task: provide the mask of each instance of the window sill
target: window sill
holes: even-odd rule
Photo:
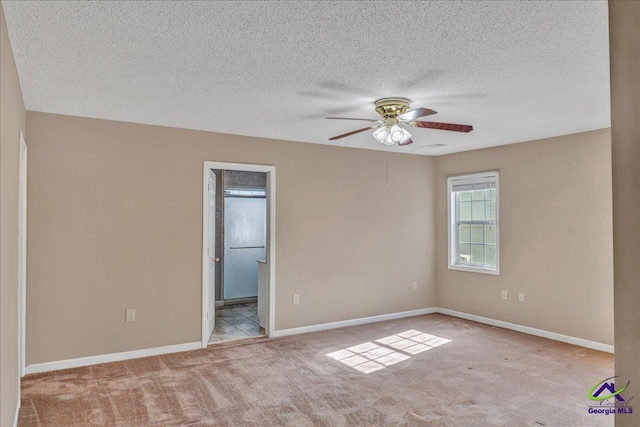
[[[499,266],[494,269],[486,268],[474,266],[470,266],[454,264],[450,264],[449,267],[450,270],[463,271],[463,272],[478,273],[494,275],[500,275]]]

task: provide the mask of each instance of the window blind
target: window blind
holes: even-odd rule
[[[495,175],[491,176],[478,176],[462,177],[455,179],[451,180],[451,191],[455,192],[477,190],[488,189],[496,187],[496,180]]]

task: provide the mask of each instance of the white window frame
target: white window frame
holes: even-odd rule
[[[499,205],[500,190],[499,189],[499,171],[489,171],[487,172],[457,175],[448,177],[447,182],[447,187],[448,209],[447,213],[448,235],[448,269],[453,270],[481,273],[495,275],[500,275],[500,228]],[[485,267],[460,263],[458,251],[458,234],[456,206],[456,201],[452,191],[452,182],[456,180],[465,179],[481,179],[485,178],[495,178],[496,199],[496,268]]]

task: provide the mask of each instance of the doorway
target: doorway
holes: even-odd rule
[[[203,235],[202,344],[203,348],[211,344],[259,336],[269,336],[273,335],[275,266],[275,167],[271,166],[212,162],[206,161],[204,165],[203,186]]]

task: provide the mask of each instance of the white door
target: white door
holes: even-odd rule
[[[216,216],[216,174],[209,168],[208,173],[208,226],[208,277],[207,320],[207,335],[210,336],[213,331],[215,324],[215,283],[216,263],[219,259],[216,254],[215,248]]]
[[[18,294],[19,302],[18,310],[19,316],[18,320],[20,345],[19,346],[19,369],[20,377],[25,375],[26,358],[25,354],[26,340],[26,247],[27,225],[26,221],[27,217],[26,211],[27,207],[27,147],[22,132],[20,133],[19,172],[19,222],[18,226],[19,234],[18,268],[19,290]]]

